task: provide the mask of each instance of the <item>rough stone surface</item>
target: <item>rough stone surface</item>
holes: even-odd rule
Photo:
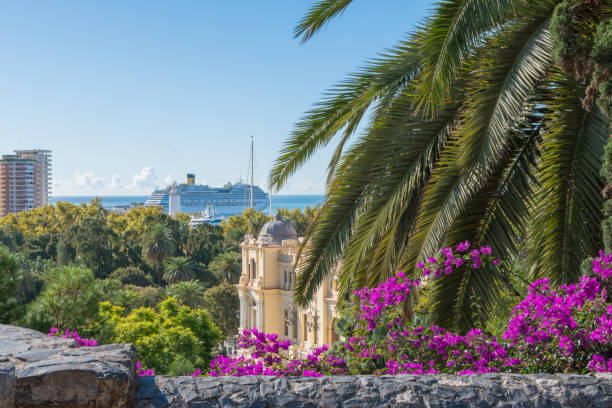
[[[313,378],[240,377],[204,378],[157,376],[153,378],[139,378],[137,398],[137,408],[185,407],[362,407],[367,408],[376,406],[395,407],[496,407],[612,407],[612,374],[566,375],[485,374],[470,376],[435,375],[419,376],[348,376]]]
[[[0,407],[22,408],[31,407],[129,407],[135,405],[136,382],[135,375],[136,354],[132,345],[122,344],[77,348],[75,340],[49,336],[33,330],[12,326],[0,325]]]
[[[136,407],[140,408],[269,407],[399,407],[495,407],[593,407],[612,408],[612,374],[566,375],[544,375],[490,374],[464,376],[442,375],[362,376],[343,376],[314,378],[298,377],[288,378],[266,377],[135,377],[136,354],[132,345],[118,344],[87,348],[77,348],[73,340],[49,337],[36,331],[10,326],[0,325],[0,408],[61,407]]]

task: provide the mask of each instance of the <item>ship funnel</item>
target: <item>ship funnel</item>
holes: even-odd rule
[[[195,183],[195,174],[191,173],[188,173],[187,176],[187,185],[190,185]]]

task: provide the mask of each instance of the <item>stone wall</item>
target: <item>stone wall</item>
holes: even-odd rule
[[[599,374],[583,375],[533,375],[487,374],[464,376],[441,375],[365,376],[344,376],[312,378],[235,377],[213,378],[166,377],[162,376],[141,379],[137,395],[138,407],[286,407],[365,407],[381,406],[398,407],[597,407],[612,408],[612,376]]]
[[[0,325],[0,408],[33,407],[134,407],[144,408],[179,407],[368,407],[379,406],[412,407],[612,407],[612,374],[570,375],[526,375],[496,374],[461,376],[441,375],[411,376],[344,376],[317,378],[230,377],[219,378],[194,377],[135,377],[136,354],[132,345],[110,345],[91,348],[77,348],[73,340],[49,337],[36,331],[10,326]]]

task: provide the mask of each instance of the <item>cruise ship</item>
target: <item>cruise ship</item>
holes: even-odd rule
[[[241,213],[252,206],[256,211],[263,211],[268,205],[269,195],[257,186],[244,183],[240,180],[236,183],[228,183],[222,187],[214,187],[195,183],[195,174],[188,174],[186,184],[174,184],[153,192],[145,202],[145,206],[160,206],[164,208],[164,212],[173,215],[180,212],[189,214],[202,213],[213,211],[216,217],[224,218]]]

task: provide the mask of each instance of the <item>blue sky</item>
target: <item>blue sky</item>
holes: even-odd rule
[[[390,47],[421,20],[434,2],[415,0],[357,0],[343,15],[305,45],[292,38],[292,30],[314,0],[210,1],[113,0],[109,1],[52,1],[4,2],[0,19],[0,153],[35,147],[53,150],[54,195],[147,195],[152,189],[173,180],[182,181],[186,172],[195,172],[199,182],[218,185],[247,176],[250,134],[255,136],[256,182],[265,187],[269,169],[295,122],[329,88],[383,49]],[[328,147],[317,154],[288,183],[282,194],[316,194],[324,192],[325,168],[331,151]]]

